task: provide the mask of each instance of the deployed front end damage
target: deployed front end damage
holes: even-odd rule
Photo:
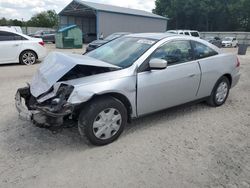
[[[40,126],[49,127],[53,125],[54,126],[58,126],[62,125],[64,117],[73,113],[74,107],[74,106],[66,102],[70,94],[73,90],[73,86],[67,86],[62,84],[59,88],[54,96],[44,101],[39,103],[39,99],[36,98],[31,94],[29,86],[23,88],[19,88],[17,91],[15,98],[16,102],[16,107],[19,113],[20,118],[23,119],[29,120],[33,120],[34,123]]]
[[[58,127],[62,125],[65,119],[72,119],[76,108],[80,104],[74,103],[76,104],[69,103],[68,100],[74,89],[74,85],[65,84],[68,80],[72,80],[119,69],[119,67],[85,56],[77,55],[66,55],[56,52],[48,55],[32,79],[31,84],[26,87],[18,89],[15,97],[16,107],[19,113],[19,117],[22,119],[31,120],[37,125],[45,127]]]

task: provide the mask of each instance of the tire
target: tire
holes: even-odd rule
[[[30,50],[25,50],[27,51],[24,51],[20,54],[19,59],[20,64],[26,65],[30,65],[35,64],[37,60],[37,56],[36,53]]]
[[[228,96],[230,89],[230,83],[227,77],[223,76],[217,81],[209,98],[207,101],[207,103],[211,106],[216,107],[220,106],[224,104]]]
[[[80,113],[78,120],[78,129],[81,135],[84,135],[91,144],[95,145],[105,145],[111,143],[119,137],[123,131],[127,123],[127,111],[123,103],[116,99],[110,96],[105,97],[100,97],[90,102]]]

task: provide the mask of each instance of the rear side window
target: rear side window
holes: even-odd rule
[[[203,44],[198,42],[192,41],[194,51],[194,55],[195,59],[200,59],[216,55],[219,54],[216,51],[209,47]]]
[[[185,35],[189,35],[189,32],[185,32]]]
[[[177,64],[187,62],[192,60],[193,59],[192,54],[192,50],[191,46],[190,41],[185,41],[185,40],[183,41],[177,41],[169,42],[160,47],[151,55],[151,59],[156,58],[163,59],[167,61],[169,66],[170,65]]]
[[[9,32],[1,31],[0,32],[0,41],[8,41],[23,40],[27,40],[27,39],[17,34]]]

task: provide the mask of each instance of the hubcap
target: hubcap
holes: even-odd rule
[[[93,125],[93,132],[96,137],[100,139],[108,139],[115,135],[120,128],[122,122],[122,118],[120,112],[117,110],[113,108],[109,108],[100,112],[95,119]]]
[[[226,82],[221,82],[218,87],[216,93],[216,101],[220,103],[224,101],[227,95],[228,91],[228,86]]]
[[[23,54],[22,59],[23,63],[27,65],[31,65],[35,63],[36,58],[34,54],[30,52],[27,52]]]

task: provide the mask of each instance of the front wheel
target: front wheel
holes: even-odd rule
[[[228,78],[224,76],[220,78],[215,85],[213,90],[207,102],[210,106],[214,106],[215,107],[220,106],[224,104],[228,96],[230,88],[230,84]]]
[[[19,59],[20,63],[24,65],[31,65],[35,63],[36,63],[37,59],[37,57],[35,53],[36,52],[30,51],[25,51],[21,53]]]
[[[95,145],[105,145],[110,143],[117,139],[121,134],[127,122],[127,111],[123,103],[116,99],[112,97],[102,97],[95,99],[86,107],[82,110],[79,116],[78,124],[78,128],[81,135],[85,135],[90,142]]]

